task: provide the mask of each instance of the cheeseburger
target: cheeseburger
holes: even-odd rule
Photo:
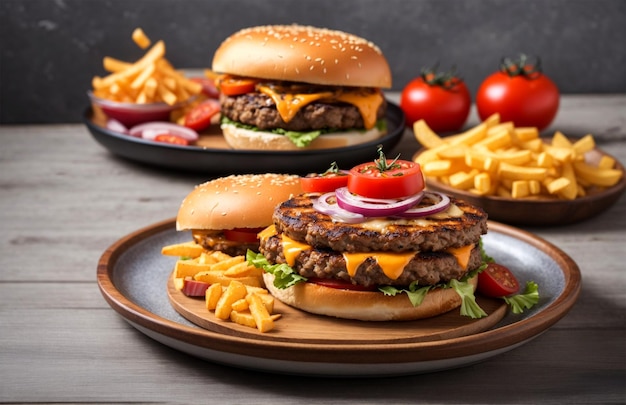
[[[299,176],[276,174],[264,174],[260,175],[233,175],[216,179],[197,186],[182,202],[177,215],[176,225],[177,231],[191,230],[194,240],[208,250],[222,251],[232,256],[245,255],[248,250],[258,251],[259,245],[257,233],[271,224],[274,208],[281,202],[302,192]]]
[[[374,44],[360,37],[339,31],[298,25],[274,25],[246,28],[227,38],[216,51],[212,63],[212,71],[218,75],[216,82],[219,89],[222,115],[221,127],[226,140],[234,149],[275,150],[295,150],[340,147],[362,143],[379,138],[386,132],[385,114],[387,104],[381,89],[391,87],[391,75],[388,63],[380,49]]]
[[[303,193],[279,204],[273,213],[273,224],[260,234],[260,255],[248,254],[248,261],[265,269],[264,276],[266,287],[277,298],[287,304],[308,312],[342,318],[375,321],[420,319],[438,315],[462,306],[460,314],[477,317],[486,315],[475,303],[473,294],[477,283],[477,275],[483,265],[481,236],[487,232],[487,215],[482,209],[440,193],[414,190],[423,188],[422,174],[413,162],[395,160],[387,163],[388,170],[375,181],[385,185],[402,177],[413,194],[399,198],[365,198],[350,191],[351,185],[361,184],[354,180],[361,174],[377,171],[366,167],[358,167],[351,170],[348,185],[329,193]],[[389,188],[381,187],[379,191],[387,193]]]

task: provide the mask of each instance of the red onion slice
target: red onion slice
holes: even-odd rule
[[[406,211],[420,202],[423,196],[423,192],[401,199],[379,199],[363,197],[350,193],[347,187],[343,187],[335,190],[337,205],[345,210],[368,217],[384,217],[398,215]]]
[[[148,123],[140,124],[133,127],[129,130],[129,135],[152,140],[158,135],[166,133],[179,136],[191,142],[196,141],[199,137],[197,132],[190,128],[176,124],[167,122],[150,122]]]
[[[427,216],[431,215],[447,210],[450,205],[450,198],[445,194],[439,192],[431,191],[426,191],[422,193],[424,193],[426,197],[433,198],[439,198],[440,201],[432,205],[423,207],[409,209],[401,213],[395,216],[406,218],[414,218]]]
[[[119,121],[115,119],[108,119],[106,122],[106,128],[112,131],[119,133],[125,134],[129,134],[129,131],[127,127]]]
[[[328,192],[313,201],[313,209],[330,216],[336,221],[350,223],[358,223],[364,221],[365,217],[362,215],[345,210],[338,206],[336,202],[328,202],[330,198],[336,199],[335,192]]]

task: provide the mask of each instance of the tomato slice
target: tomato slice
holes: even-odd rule
[[[380,169],[381,160],[371,163],[365,163],[350,169],[347,187],[350,192],[365,197],[387,199],[400,198],[416,194],[420,192],[424,189],[424,180],[420,165],[414,162],[402,160],[394,160],[386,159],[385,164],[388,168],[384,170]]]
[[[225,76],[217,80],[219,91],[225,95],[230,96],[243,94],[247,93],[254,92],[256,87],[257,81],[253,79],[244,78],[240,78],[232,76]]]
[[[246,243],[253,243],[258,241],[257,234],[265,228],[235,228],[230,230],[225,230],[223,231],[225,238],[231,241]]]
[[[216,100],[208,99],[193,107],[184,117],[184,126],[199,131],[206,129],[210,126],[212,117],[220,111],[220,105]]]
[[[348,177],[347,173],[331,173],[327,174],[311,174],[300,178],[301,188],[306,192],[331,192],[339,188],[347,186],[348,181]]]
[[[219,99],[219,92],[215,84],[214,80],[208,78],[200,77],[195,77],[190,79],[193,81],[202,84],[202,93],[206,96],[213,99]]]
[[[519,289],[519,282],[511,271],[506,267],[496,263],[488,263],[486,269],[479,273],[477,291],[484,295],[491,297],[502,297],[511,295],[517,293]]]
[[[311,282],[325,287],[339,289],[343,289],[357,291],[373,291],[377,290],[377,286],[368,286],[356,285],[346,281],[333,279],[315,278],[311,278],[307,278],[308,282]]]
[[[185,146],[189,145],[189,141],[186,139],[180,136],[172,134],[166,133],[162,134],[160,134],[155,136],[154,141],[172,144]]]

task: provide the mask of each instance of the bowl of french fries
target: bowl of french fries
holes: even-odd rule
[[[180,110],[193,101],[202,92],[202,85],[188,78],[181,72],[175,69],[165,56],[166,50],[165,44],[161,39],[153,44],[139,27],[132,34],[133,41],[144,50],[150,47],[141,58],[133,62],[127,62],[108,56],[103,57],[103,67],[109,73],[105,76],[95,76],[92,80],[92,90],[87,92],[95,115],[116,120],[127,127],[151,121],[170,121],[171,115],[174,111]]]
[[[461,198],[484,209],[492,220],[518,225],[537,226],[547,226],[571,224],[593,217],[609,209],[625,191],[624,167],[616,159],[597,147],[591,133],[575,140],[558,131],[549,137],[541,137],[536,127],[515,127],[512,122],[500,122],[500,116],[495,114],[479,124],[458,134],[442,137],[437,134],[422,120],[415,123],[413,128],[416,139],[423,147],[412,158],[421,165],[428,188]]]

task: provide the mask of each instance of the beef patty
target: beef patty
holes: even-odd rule
[[[247,250],[252,250],[257,252],[259,248],[259,243],[249,243],[233,241],[226,239],[222,231],[194,231],[192,235],[195,242],[200,245],[206,250],[213,251],[213,250],[220,251],[232,256],[246,255]]]
[[[273,218],[277,231],[285,234],[292,239],[322,249],[330,249],[341,252],[360,252],[383,251],[397,252],[410,251],[441,251],[451,247],[459,247],[478,242],[481,235],[487,233],[487,215],[482,209],[451,197],[451,214],[456,212],[457,216],[436,215],[424,219],[410,220],[403,219],[389,220],[374,220],[354,224],[333,222],[332,218],[315,210],[312,201],[321,194],[310,193],[298,196],[282,203],[275,210]]]
[[[292,268],[301,275],[308,278],[315,277],[348,281],[354,284],[366,286],[388,285],[401,286],[407,286],[416,280],[419,285],[434,285],[463,277],[466,273],[479,267],[482,263],[480,248],[476,245],[472,250],[467,268],[463,268],[459,265],[455,256],[446,252],[417,252],[397,279],[392,279],[386,276],[374,258],[370,258],[364,261],[358,268],[354,276],[350,276],[347,270],[344,256],[340,253],[325,249],[316,249],[304,250],[296,257],[296,261]],[[271,263],[285,263],[281,239],[277,234],[261,241],[260,250]]]
[[[357,106],[345,103],[325,103],[321,101],[317,101],[302,107],[288,123],[283,120],[277,110],[275,103],[269,96],[259,93],[250,93],[241,95],[233,96],[220,95],[221,113],[233,121],[255,126],[262,130],[267,130],[279,128],[294,131],[303,131],[327,129],[340,130],[358,128],[364,128],[364,122]],[[384,118],[386,110],[386,101],[383,101],[377,112],[378,119]]]

